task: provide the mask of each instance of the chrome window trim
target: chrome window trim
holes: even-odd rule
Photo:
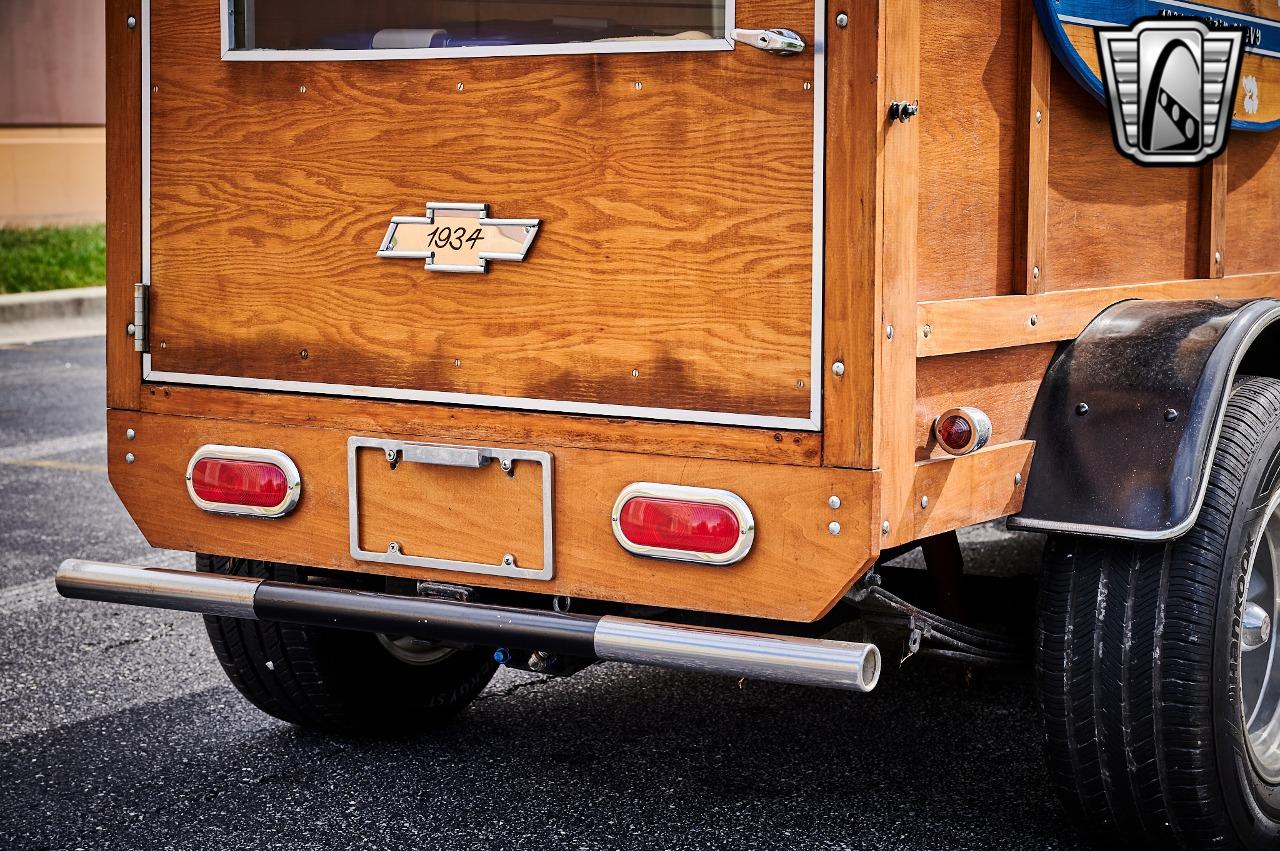
[[[353,436],[348,439],[348,526],[350,555],[359,561],[429,568],[475,574],[547,581],[554,578],[554,521],[552,455],[544,451],[507,449],[456,444],[444,444]],[[492,461],[502,462],[523,461],[535,462],[541,465],[543,499],[542,513],[543,531],[542,568],[522,568],[518,565],[488,564],[422,556],[411,556],[397,550],[384,552],[365,550],[359,544],[359,497],[357,467],[357,453],[360,448],[375,448],[383,450],[401,450],[407,447],[445,448],[452,450],[475,450]]]
[[[198,448],[189,461],[186,471],[186,485],[189,496],[198,507],[207,512],[227,515],[273,519],[287,515],[297,506],[301,495],[301,479],[299,470],[290,457],[280,450],[213,444],[207,444]],[[193,471],[199,461],[208,458],[266,463],[276,466],[284,472],[287,486],[286,496],[279,504],[266,507],[246,506],[205,500],[196,494],[193,482]]]
[[[223,0],[220,6],[221,60],[226,61],[288,61],[292,62],[329,61],[373,61],[526,56],[724,51],[736,49],[730,34],[734,28],[736,12],[734,0],[725,0],[723,37],[684,40],[666,39],[477,47],[362,49],[349,50],[320,48],[312,49],[235,48],[231,12],[233,0]],[[150,21],[144,11],[144,21]]]
[[[634,555],[650,558],[670,560],[714,566],[727,566],[741,561],[751,550],[756,532],[754,517],[748,505],[741,497],[728,490],[647,482],[635,482],[624,487],[617,498],[611,512],[611,523],[614,535],[621,547]],[[728,508],[737,518],[740,532],[739,539],[735,546],[725,553],[699,553],[637,544],[629,540],[621,530],[620,515],[626,503],[637,496],[665,500],[703,502]]]
[[[812,99],[813,111],[812,255],[810,337],[809,416],[795,417],[603,403],[412,389],[159,371],[153,369],[151,353],[142,354],[142,380],[175,384],[461,405],[530,411],[818,432],[822,430],[823,346],[823,288],[825,277],[825,255],[826,9],[826,0],[816,0],[814,7]],[[142,0],[141,16],[142,40],[142,246],[142,280],[151,282],[151,59],[150,22],[151,0]],[[733,30],[733,0],[726,0],[726,32]],[[226,19],[227,7],[223,5],[222,39],[227,37]],[[735,49],[732,41],[725,39],[725,50]]]

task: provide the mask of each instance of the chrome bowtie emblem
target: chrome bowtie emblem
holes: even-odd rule
[[[1239,76],[1244,30],[1210,28],[1196,19],[1147,19],[1127,29],[1097,29],[1098,50],[1104,78],[1115,143],[1121,153],[1139,163],[1149,165],[1191,165],[1216,157],[1225,147]]]
[[[427,204],[425,217],[394,216],[377,253],[378,257],[396,259],[422,259],[428,271],[486,273],[489,260],[523,261],[539,230],[540,219],[489,219],[487,204],[433,203]]]

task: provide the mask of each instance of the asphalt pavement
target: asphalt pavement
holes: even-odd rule
[[[114,497],[105,470],[103,340],[99,338],[0,348],[0,848],[90,849],[214,848],[641,849],[1083,849],[1089,847],[1062,815],[1045,779],[1029,670],[966,680],[954,669],[915,659],[867,695],[684,674],[609,663],[563,680],[503,670],[471,708],[445,729],[410,738],[336,738],[299,730],[257,712],[225,682],[196,615],[60,599],[53,588],[53,569],[66,556],[190,567],[191,555],[151,550]],[[1017,572],[1034,559],[1038,541],[984,527],[965,536],[965,553],[977,566]]]

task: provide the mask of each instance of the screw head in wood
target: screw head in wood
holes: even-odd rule
[[[131,337],[135,335],[136,331],[136,327],[133,323],[129,323],[126,327],[126,334]]]
[[[890,530],[890,523],[887,519],[882,522],[881,529],[882,535],[888,535]]]
[[[127,19],[127,25],[128,29],[132,30],[136,28],[137,24],[137,20],[135,16],[129,16]]]
[[[835,18],[836,24],[839,28],[846,28],[849,22],[848,15],[843,12],[839,12]]]
[[[136,459],[135,455],[132,453],[127,453],[125,457],[126,464],[131,464],[135,463]]]
[[[931,325],[925,324],[922,329],[922,334],[924,338],[929,338],[932,332]]]
[[[891,340],[893,339],[895,331],[893,325],[888,325],[886,328],[886,339]]]
[[[1041,111],[1037,110],[1035,114],[1035,121],[1037,125],[1042,124],[1043,116]]]
[[[1089,404],[1082,402],[1076,406],[1075,411],[1077,415],[1082,416],[1086,415],[1089,411]]]
[[[1223,259],[1222,251],[1215,251],[1214,259],[1216,264],[1221,264]]]
[[[833,494],[828,500],[828,504],[830,508],[835,509],[839,509],[842,504],[841,498]]]
[[[1039,280],[1041,272],[1040,273],[1040,268],[1038,265],[1034,265],[1032,271],[1032,276],[1034,280]]]
[[[926,496],[922,496],[920,502],[920,507],[925,510],[929,504],[929,498]]]
[[[1023,479],[1021,472],[1015,474],[1014,481],[1015,487],[1021,486]]]
[[[126,430],[126,440],[132,441],[136,439],[136,431],[131,428]]]
[[[1033,327],[1038,326],[1038,316],[1034,314],[1029,317],[1029,325]]]
[[[828,524],[828,529],[829,533],[834,536],[838,536],[841,532],[841,527],[840,523],[834,521]]]
[[[845,375],[845,367],[844,363],[840,361],[836,361],[831,368],[834,375],[838,377]]]

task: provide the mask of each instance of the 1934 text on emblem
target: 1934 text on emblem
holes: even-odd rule
[[[427,271],[484,273],[492,260],[523,261],[540,227],[540,219],[505,219],[489,218],[487,204],[469,204],[432,202],[427,205],[425,216],[399,216],[393,217],[377,253],[379,257],[391,259],[421,259]]]

